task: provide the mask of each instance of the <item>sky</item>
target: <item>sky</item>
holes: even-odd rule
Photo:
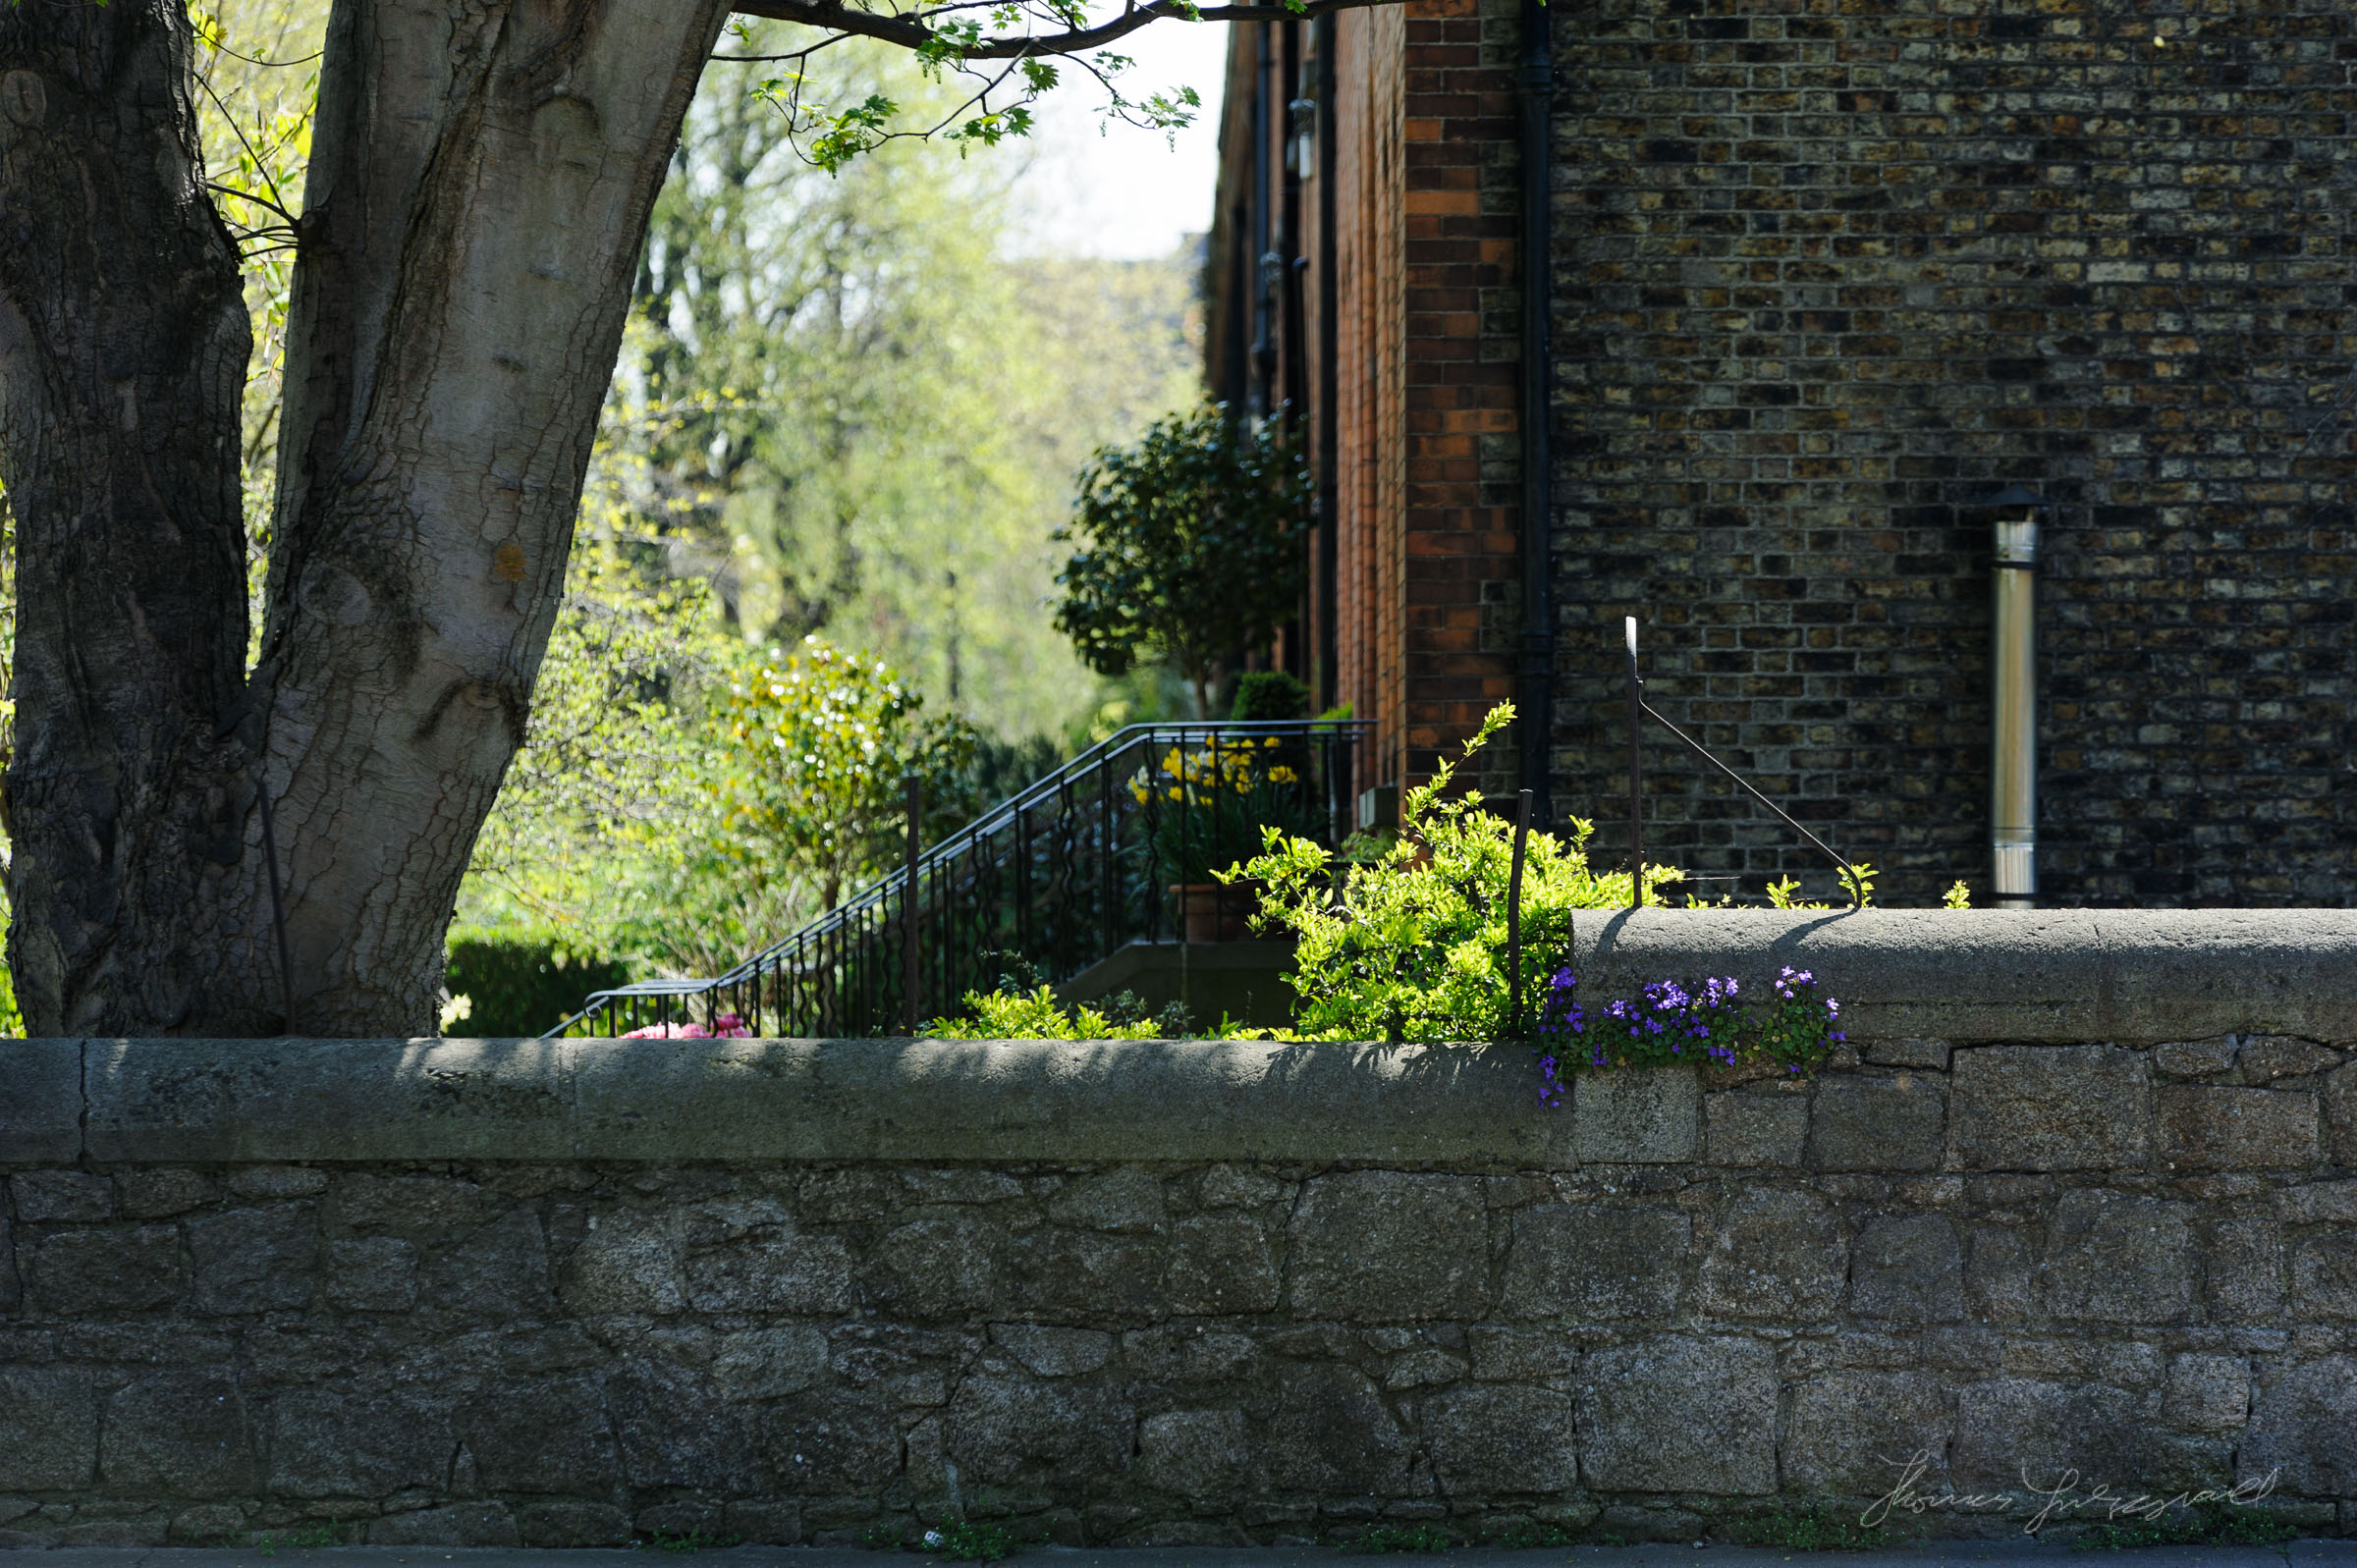
[[[1116,46],[1137,62],[1123,78],[1125,94],[1133,98],[1182,85],[1192,86],[1205,100],[1193,126],[1177,135],[1174,148],[1162,135],[1116,122],[1099,131],[1103,96],[1083,72],[1067,70],[1065,83],[1041,102],[1028,163],[1013,182],[1028,253],[1128,259],[1168,256],[1186,236],[1209,229],[1214,195],[1220,88],[1229,28],[1225,24],[1189,24],[1174,20],[1152,23]]]

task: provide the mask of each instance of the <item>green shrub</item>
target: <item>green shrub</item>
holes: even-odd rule
[[[449,944],[446,985],[452,997],[444,1032],[481,1038],[535,1036],[555,1026],[579,1007],[589,993],[625,984],[630,976],[619,959],[573,950],[561,934],[545,931],[455,931]]]
[[[1133,994],[1124,992],[1107,1000],[1102,1009],[1084,1004],[1069,1009],[1059,1003],[1051,987],[1043,984],[1030,991],[1006,988],[990,993],[968,992],[962,1000],[963,1012],[956,1018],[936,1018],[922,1030],[926,1037],[948,1039],[1102,1040],[1126,1039],[1235,1038],[1244,1033],[1223,1022],[1219,1029],[1207,1032],[1195,1029],[1184,1005],[1174,1001],[1152,1016]]]
[[[1238,678],[1230,718],[1236,722],[1282,722],[1301,719],[1309,713],[1311,693],[1305,684],[1288,673],[1280,671],[1247,672]]]
[[[1220,405],[1157,420],[1133,446],[1104,448],[1078,476],[1074,520],[1054,538],[1077,547],[1056,578],[1064,593],[1054,617],[1083,662],[1102,675],[1120,676],[1141,662],[1162,662],[1180,672],[1195,695],[1196,718],[1211,718],[1211,696],[1233,656],[1264,642],[1295,612],[1307,564],[1300,540],[1310,521],[1312,486],[1298,436],[1288,421],[1237,418]]]
[[[1265,884],[1257,926],[1289,930],[1297,937],[1295,1030],[1304,1038],[1401,1041],[1488,1041],[1518,1032],[1508,1016],[1507,907],[1514,830],[1504,818],[1482,809],[1479,795],[1448,796],[1456,764],[1444,762],[1431,781],[1407,793],[1398,838],[1352,862],[1311,839],[1274,828],[1263,829],[1264,853],[1223,877],[1261,879]],[[1574,909],[1625,908],[1630,903],[1630,874],[1592,870],[1584,850],[1594,825],[1575,818],[1568,838],[1535,831],[1528,837],[1522,892],[1520,960],[1525,1007],[1534,1011],[1568,946]],[[1467,760],[1514,717],[1510,703],[1495,707],[1463,751]],[[1647,864],[1647,890],[1682,877],[1675,867]]]

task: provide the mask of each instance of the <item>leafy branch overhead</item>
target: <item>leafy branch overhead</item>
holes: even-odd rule
[[[1026,135],[1033,126],[1032,104],[1063,81],[1062,60],[1075,65],[1101,91],[1103,117],[1170,135],[1190,125],[1202,105],[1195,87],[1183,85],[1131,96],[1122,81],[1136,62],[1110,47],[1156,21],[1214,24],[1293,20],[1388,3],[1393,0],[1281,0],[1277,3],[1199,6],[1187,0],[1154,0],[1098,21],[1079,0],[953,0],[937,5],[846,5],[837,0],[736,0],[736,13],[818,29],[820,36],[788,49],[765,52],[744,21],[734,23],[731,33],[748,52],[716,55],[723,60],[776,62],[793,69],[759,82],[754,94],[783,112],[805,158],[830,171],[892,139],[939,137],[965,145],[994,145],[1009,135]],[[822,51],[855,37],[907,49],[934,80],[954,74],[971,86],[969,94],[946,116],[921,115],[892,96],[875,92],[848,105],[830,100],[811,64]]]

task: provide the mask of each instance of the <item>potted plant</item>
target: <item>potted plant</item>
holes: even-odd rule
[[[1249,920],[1259,903],[1259,884],[1243,880],[1222,883],[1216,876],[1257,853],[1265,828],[1275,827],[1288,835],[1307,835],[1313,815],[1301,772],[1279,757],[1282,743],[1275,737],[1239,738],[1232,742],[1169,748],[1155,769],[1143,770],[1128,783],[1145,822],[1142,842],[1149,885],[1161,884],[1174,902],[1174,923],[1188,943],[1242,940],[1249,935]]]

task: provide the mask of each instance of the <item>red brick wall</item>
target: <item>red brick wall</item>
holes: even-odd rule
[[[1511,695],[1510,638],[1517,553],[1515,12],[1506,0],[1415,0],[1405,7],[1345,14],[1338,27],[1341,333],[1339,690],[1377,723],[1380,779],[1412,783],[1471,731],[1490,705]],[[1500,755],[1484,775],[1510,775],[1511,758]]]
[[[1444,750],[1453,750],[1492,705],[1512,695],[1511,633],[1491,609],[1515,607],[1518,512],[1518,393],[1516,8],[1507,0],[1414,0],[1406,12],[1404,249],[1406,486],[1403,539],[1405,591],[1403,722],[1408,779],[1425,776]],[[1511,776],[1511,759],[1499,755],[1482,770],[1486,777]]]

